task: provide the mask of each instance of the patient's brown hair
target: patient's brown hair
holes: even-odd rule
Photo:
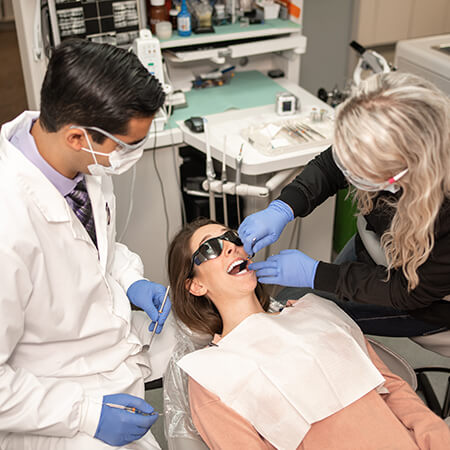
[[[175,314],[187,327],[194,331],[205,333],[213,335],[222,332],[223,325],[221,317],[215,305],[205,296],[195,296],[189,292],[186,282],[192,275],[190,272],[191,267],[192,253],[190,246],[190,241],[194,233],[200,228],[206,225],[213,224],[222,225],[212,220],[204,218],[200,218],[184,226],[182,230],[173,239],[169,248],[168,257],[168,269],[171,292],[170,296]],[[264,310],[268,309],[270,300],[260,284],[258,283],[255,292]]]

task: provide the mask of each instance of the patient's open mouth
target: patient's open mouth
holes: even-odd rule
[[[247,273],[248,273],[247,266],[249,261],[246,259],[247,260],[242,259],[238,259],[229,265],[228,270],[227,268],[227,273],[231,275],[241,275]]]

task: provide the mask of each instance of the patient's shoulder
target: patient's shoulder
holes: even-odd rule
[[[220,400],[218,396],[212,393],[197,382],[193,378],[189,377],[188,385],[190,402],[191,402],[191,407],[197,408],[202,406],[208,403]]]

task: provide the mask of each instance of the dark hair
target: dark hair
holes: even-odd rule
[[[82,126],[96,126],[112,134],[126,134],[128,123],[132,118],[144,118],[153,116],[164,103],[165,95],[158,80],[150,74],[133,53],[111,45],[94,43],[84,39],[70,39],[63,42],[54,52],[49,62],[41,90],[40,123],[47,132],[56,132],[63,126],[71,123]],[[98,133],[92,132],[93,139],[99,143],[103,142],[104,137]]]
[[[181,321],[190,329],[194,331],[211,334],[221,333],[223,328],[222,318],[214,304],[205,296],[196,296],[190,293],[186,286],[186,282],[189,278],[191,265],[192,253],[189,245],[193,234],[200,228],[206,225],[213,224],[222,225],[212,220],[204,218],[200,218],[185,225],[181,231],[175,236],[170,245],[168,255],[168,265],[169,281],[171,288],[171,292],[170,296],[174,312]],[[266,312],[270,302],[269,296],[264,291],[261,285],[258,283],[255,292],[261,305]]]

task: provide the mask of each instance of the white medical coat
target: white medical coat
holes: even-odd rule
[[[17,450],[34,449],[83,449],[112,448],[93,438],[100,416],[102,396],[106,394],[123,393],[144,397],[143,378],[150,376],[149,357],[143,350],[148,322],[140,316],[139,326],[134,322],[126,290],[135,281],[144,277],[141,259],[115,240],[115,200],[111,177],[85,176],[96,225],[98,250],[64,198],[47,178],[8,140],[18,127],[30,127],[32,119],[39,115],[34,112],[26,112],[2,127],[0,140],[0,326],[3,332],[0,341],[0,448]],[[144,438],[125,448],[159,448],[149,432]]]

